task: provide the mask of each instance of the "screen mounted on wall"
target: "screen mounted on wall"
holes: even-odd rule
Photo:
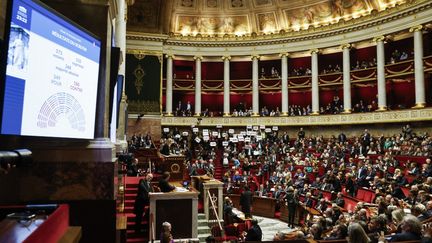
[[[1,134],[33,136],[92,139],[94,135],[98,79],[101,43],[99,39],[38,1],[26,0],[13,0],[10,9],[10,22],[6,23],[10,26],[10,30],[6,33],[7,51],[6,71],[4,87],[1,127]]]

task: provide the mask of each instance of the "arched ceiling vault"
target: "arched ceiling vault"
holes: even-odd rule
[[[192,36],[223,36],[228,35],[232,36],[259,35],[274,33],[282,33],[302,30],[329,25],[373,14],[398,5],[415,1],[413,0],[135,0],[133,4],[128,7],[128,31],[147,33]]]

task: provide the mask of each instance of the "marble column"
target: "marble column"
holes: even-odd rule
[[[284,54],[280,54],[281,60],[281,87],[281,97],[282,95],[281,104],[281,115],[283,116],[287,116],[288,114],[288,53],[282,53]]]
[[[318,49],[314,49],[312,50],[311,51],[311,57],[312,77],[312,115],[319,115],[319,91],[318,74],[319,70],[318,69],[318,57],[319,51]]]
[[[118,75],[123,76],[123,79],[125,78],[125,71],[126,49],[126,30],[127,10],[127,6],[125,0],[117,0],[118,6],[118,15],[116,16],[115,25],[116,31],[115,40],[116,46],[121,49],[121,62],[119,68]],[[126,119],[125,119],[127,107],[127,98],[125,92],[125,79],[123,81],[122,98],[120,102],[118,116],[118,126],[117,131],[114,123],[116,122],[112,123],[111,131],[116,131],[115,135],[116,139],[116,151],[120,152],[122,151],[126,151],[127,147],[127,141],[126,128],[127,124],[125,123]]]
[[[413,32],[414,38],[414,64],[415,86],[415,106],[412,108],[424,108],[426,104],[425,93],[424,71],[423,60],[423,32],[422,34],[423,26],[419,25],[414,27],[410,28],[410,32]]]
[[[254,55],[250,58],[252,58],[252,103],[252,109],[253,111],[252,116],[259,116],[259,88],[258,69],[258,61],[260,57],[258,55]]]
[[[230,61],[231,57],[229,56],[223,56],[222,58],[224,62],[224,99],[223,116],[227,117],[230,116]]]
[[[173,91],[173,60],[174,56],[170,54],[168,54],[167,56],[166,54],[167,62],[166,81],[166,116],[171,116],[173,115],[172,111]]]
[[[196,70],[195,77],[195,112],[194,116],[200,116],[201,114],[201,65],[202,57],[200,56],[196,56],[194,57],[195,63],[195,72]]]
[[[343,44],[341,47],[343,51],[343,88],[344,108],[344,113],[351,113],[352,108],[351,99],[351,91],[350,64],[350,52],[351,44]]]
[[[387,110],[386,93],[385,67],[385,61],[384,42],[385,38],[384,36],[374,37],[373,41],[376,42],[377,48],[377,75],[378,97],[378,110],[376,111],[383,111]]]

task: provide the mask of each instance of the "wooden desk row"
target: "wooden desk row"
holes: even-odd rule
[[[265,217],[274,218],[275,216],[276,206],[277,200],[273,198],[263,197],[258,197],[254,196],[252,202],[252,215],[262,216]],[[232,194],[224,195],[224,196],[228,196],[232,201],[235,207],[241,210],[240,201],[240,195]]]

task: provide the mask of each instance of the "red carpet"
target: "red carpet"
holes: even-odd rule
[[[216,156],[215,161],[214,159],[215,171],[214,178],[221,181],[224,173],[224,169],[222,165],[223,149],[217,149]]]
[[[147,234],[141,233],[135,233],[135,215],[133,211],[134,207],[135,198],[137,194],[138,182],[143,177],[126,177],[125,182],[125,194],[124,211],[123,215],[127,215],[127,231],[126,242],[148,242],[148,238]],[[143,224],[147,224],[144,221]]]

